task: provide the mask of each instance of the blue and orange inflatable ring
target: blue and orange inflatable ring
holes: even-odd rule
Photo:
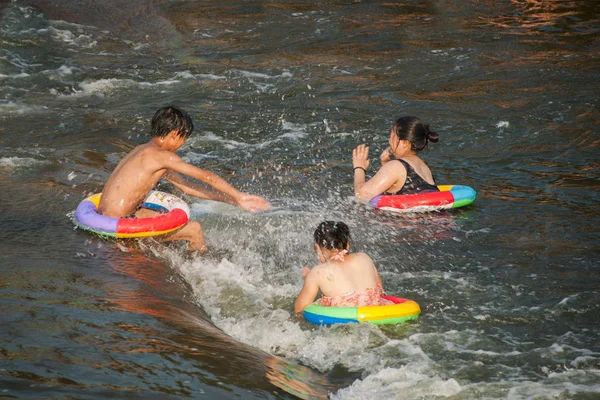
[[[309,304],[303,311],[303,315],[306,320],[314,324],[323,325],[352,323],[367,322],[374,324],[394,324],[417,318],[421,312],[419,305],[413,300],[391,296],[382,296],[382,298],[392,301],[394,304],[388,305],[353,307],[338,307],[322,306],[316,303]]]
[[[189,207],[184,201],[173,195],[158,191],[152,191],[140,207],[162,212],[162,214],[149,218],[116,218],[104,216],[97,212],[101,197],[101,193],[93,195],[83,200],[78,206],[75,213],[75,219],[78,226],[83,229],[94,232],[100,235],[122,238],[149,237],[165,234],[180,228],[188,222],[190,214]]]
[[[463,207],[472,204],[476,198],[476,194],[475,190],[468,186],[460,185],[438,185],[439,192],[430,192],[414,194],[398,195],[381,195],[377,196],[370,201],[370,204],[380,209],[399,212],[420,212],[435,211]]]

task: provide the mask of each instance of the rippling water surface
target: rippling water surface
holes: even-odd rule
[[[0,2],[0,319],[0,398],[163,398],[505,399],[596,399],[600,393],[599,160],[600,11],[597,1],[567,0],[340,2],[131,1],[126,8],[114,0],[76,1]],[[272,211],[252,215],[226,205],[189,198],[193,219],[202,222],[211,250],[206,256],[189,256],[180,245],[165,246],[152,240],[113,242],[73,229],[72,212],[86,195],[98,191],[121,158],[135,146],[148,140],[149,120],[157,108],[173,102],[190,112],[197,129],[179,153],[192,164],[217,172],[242,189],[265,196],[273,205]],[[424,312],[418,320],[398,326],[353,325],[316,328],[293,315],[293,301],[301,286],[300,267],[316,263],[311,241],[313,228],[323,219],[345,220],[353,230],[353,247],[374,257],[388,293],[416,299]],[[441,136],[424,156],[440,183],[469,185],[479,192],[475,204],[455,212],[409,215],[378,213],[352,200],[351,150],[359,143],[370,143],[374,169],[394,119],[403,115],[419,115]]]

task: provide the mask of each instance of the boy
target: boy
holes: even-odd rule
[[[152,120],[152,139],[147,143],[136,147],[121,161],[107,181],[103,190],[98,210],[100,214],[111,217],[124,217],[133,214],[138,218],[154,217],[158,212],[139,207],[149,192],[163,177],[187,194],[200,198],[219,201],[238,206],[247,211],[256,212],[269,209],[269,203],[261,197],[240,192],[217,175],[184,162],[175,152],[182,146],[193,131],[193,124],[189,114],[171,105],[158,110]],[[165,241],[180,240],[189,241],[190,249],[205,252],[206,246],[201,225],[195,221],[190,221],[182,228],[161,238]],[[183,175],[192,177],[212,186],[215,190],[209,189],[187,179]]]

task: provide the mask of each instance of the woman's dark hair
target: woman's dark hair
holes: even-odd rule
[[[166,137],[171,131],[175,130],[179,136],[187,139],[191,134],[193,130],[193,124],[189,115],[184,111],[174,106],[167,106],[158,110],[152,118],[151,127],[151,135],[154,137]]]
[[[435,132],[430,130],[428,125],[423,123],[419,118],[411,116],[406,116],[398,119],[394,124],[393,129],[397,136],[401,140],[408,140],[411,144],[411,150],[418,152],[424,149],[428,144],[428,142],[436,143],[439,139],[439,135]]]
[[[316,244],[327,249],[331,250],[335,249],[339,250],[343,250],[347,248],[351,240],[349,227],[344,222],[324,221],[317,227],[314,233],[314,239]]]

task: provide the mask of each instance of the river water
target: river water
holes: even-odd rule
[[[597,399],[600,395],[599,153],[600,141],[600,9],[597,1],[536,0],[360,1],[132,1],[125,7],[115,1],[66,1],[0,2],[0,261],[0,398],[162,398],[505,399]],[[211,251],[205,256],[189,256],[182,246],[161,244],[151,240],[114,242],[74,229],[73,210],[84,197],[99,190],[122,156],[147,139],[153,111],[166,104],[178,104],[192,115],[196,130],[179,154],[192,163],[220,174],[241,189],[267,197],[273,207],[267,213],[249,214],[229,206],[188,197],[193,219],[202,222]],[[344,220],[352,229],[354,250],[364,251],[374,258],[388,293],[415,299],[424,311],[418,320],[395,326],[311,326],[293,314],[293,301],[301,286],[300,268],[317,263],[312,246],[312,230],[323,219]],[[419,115],[441,138],[423,156],[441,184],[468,184],[479,193],[474,205],[453,212],[410,215],[377,212],[352,200],[351,150],[360,143],[370,144],[375,169],[394,120],[403,115]]]

